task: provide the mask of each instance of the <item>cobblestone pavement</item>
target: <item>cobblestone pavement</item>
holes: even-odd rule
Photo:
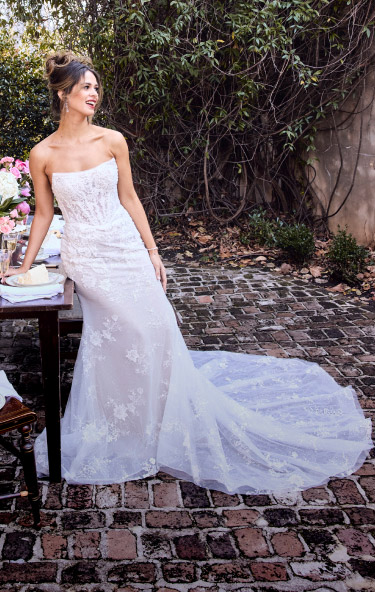
[[[373,454],[355,475],[345,479],[332,479],[327,485],[285,497],[230,495],[203,489],[163,474],[144,480],[109,486],[75,486],[43,484],[43,527],[38,533],[31,528],[27,503],[19,500],[3,504],[0,514],[2,529],[0,544],[3,562],[0,572],[0,591],[28,592],[61,590],[107,592],[166,591],[213,592],[236,590],[243,592],[356,591],[375,590],[375,463]],[[206,349],[221,348],[264,355],[301,357],[321,364],[341,384],[354,386],[367,416],[374,416],[375,336],[374,313],[367,307],[331,294],[318,286],[254,269],[201,268],[192,266],[169,269],[169,295],[181,316],[183,333],[189,347]],[[1,366],[25,400],[39,414],[38,430],[43,426],[43,404],[40,394],[40,370],[36,325],[18,321],[1,323]],[[3,454],[1,472],[7,490],[19,487],[20,471],[10,456]],[[68,394],[73,365],[68,353],[77,346],[80,337],[72,335],[63,340],[62,346],[68,357],[63,361],[63,391]]]

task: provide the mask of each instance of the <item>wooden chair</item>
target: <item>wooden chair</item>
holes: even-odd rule
[[[10,398],[0,410],[0,444],[7,450],[21,461],[23,467],[25,480],[27,489],[18,493],[5,495],[0,495],[0,500],[13,499],[11,498],[28,496],[32,509],[35,528],[40,528],[40,498],[38,486],[33,441],[30,436],[32,425],[37,419],[37,415],[16,398]],[[20,449],[16,448],[13,444],[1,435],[9,432],[17,428],[21,435]]]

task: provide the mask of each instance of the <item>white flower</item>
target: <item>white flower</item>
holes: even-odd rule
[[[99,427],[95,421],[91,422],[85,423],[81,430],[81,433],[83,441],[91,444],[96,443],[100,443],[105,435],[105,428]]]
[[[132,350],[128,350],[126,354],[126,357],[133,362],[137,362],[139,357],[140,357],[136,349],[130,349]]]
[[[0,205],[6,200],[10,198],[13,198],[18,196],[19,189],[17,181],[13,174],[9,172],[5,171],[0,171],[0,196],[1,200]]]

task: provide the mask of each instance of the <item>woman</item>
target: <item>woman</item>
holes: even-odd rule
[[[88,60],[64,51],[47,59],[47,66],[53,111],[60,121],[57,131],[32,149],[30,156],[30,168],[35,188],[36,210],[28,247],[20,273],[29,269],[49,227],[53,214],[53,193],[57,199],[66,221],[61,254],[65,271],[74,280],[83,311],[84,327],[70,396],[62,423],[62,468],[65,479],[71,483],[112,483],[149,476],[160,470],[204,486],[228,492],[283,492],[320,485],[334,475],[348,475],[359,467],[372,445],[370,438],[370,421],[365,419],[352,389],[341,387],[317,365],[294,359],[281,359],[223,352],[189,352],[176,325],[174,314],[165,295],[166,276],[142,206],[133,188],[127,145],[120,133],[93,125],[90,120],[99,104],[101,93],[100,79]],[[35,442],[39,475],[48,474],[45,431]]]

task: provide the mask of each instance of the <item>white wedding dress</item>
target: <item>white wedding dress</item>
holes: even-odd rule
[[[321,485],[330,477],[349,475],[361,465],[372,445],[370,420],[365,418],[352,388],[340,386],[317,364],[294,359],[282,359],[221,351],[189,351],[177,326],[173,310],[157,279],[147,251],[130,216],[118,200],[116,160],[112,159],[84,172],[54,173],[52,188],[66,221],[62,247],[62,260],[66,273],[74,280],[83,312],[84,326],[70,395],[62,422],[62,474],[68,483],[90,484],[109,484],[148,477],[159,470],[202,486],[230,493],[286,492]],[[39,476],[48,475],[45,429],[35,442]]]

